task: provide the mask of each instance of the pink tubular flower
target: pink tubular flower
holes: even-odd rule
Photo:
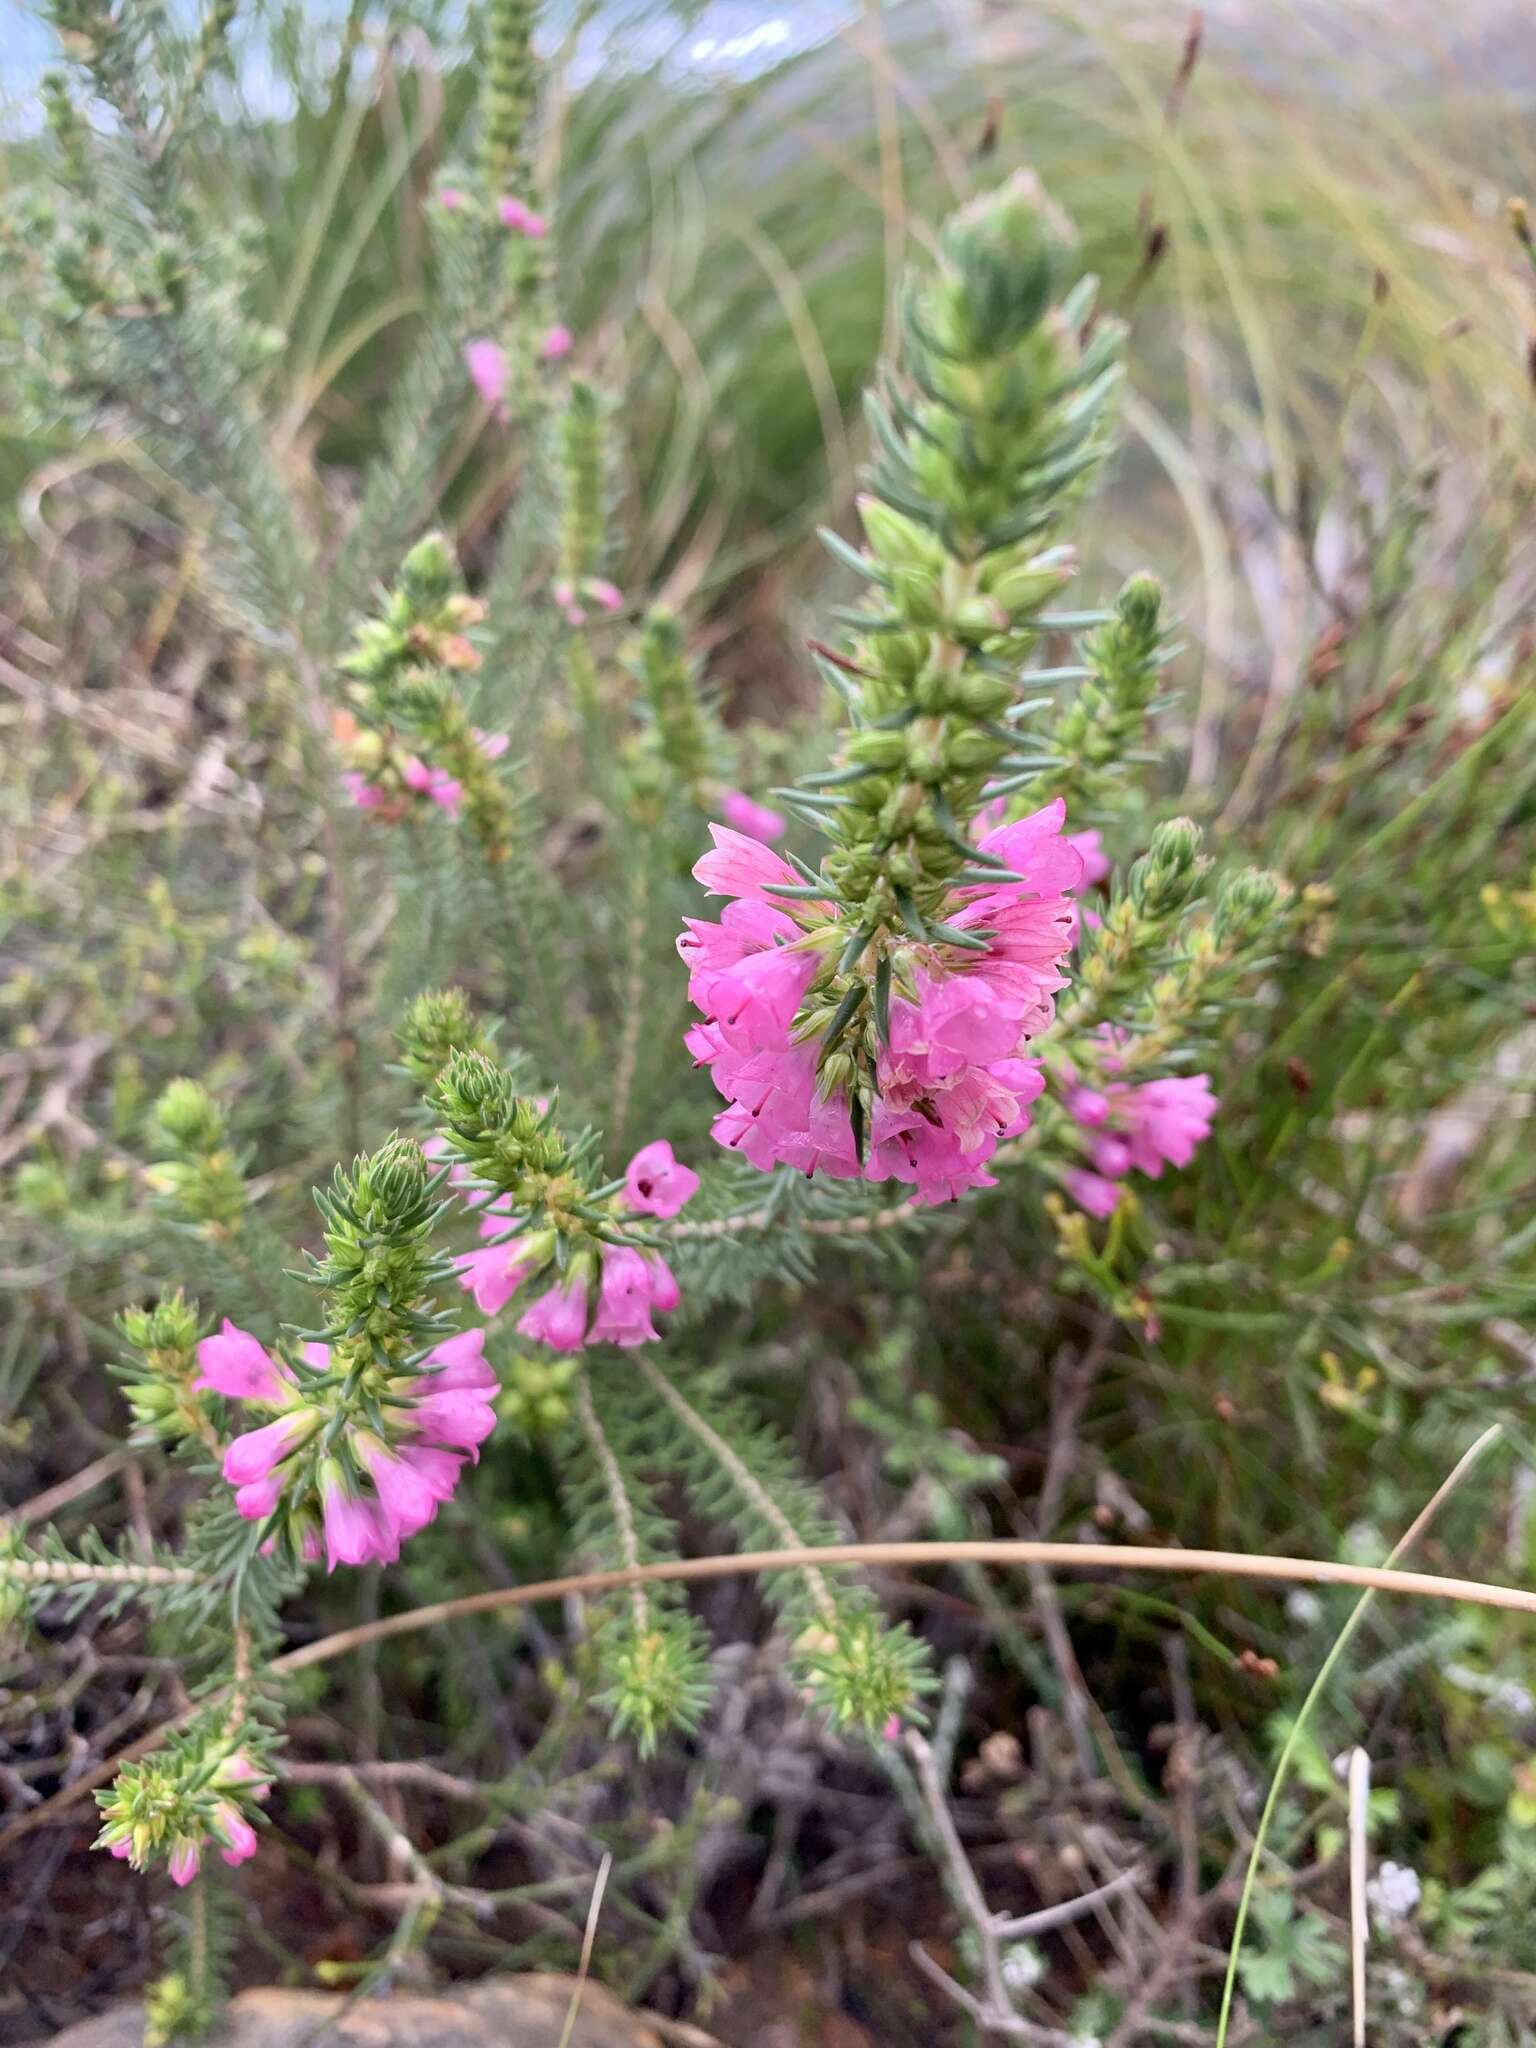
[[[266,1800],[270,1790],[270,1780],[267,1773],[256,1764],[244,1750],[236,1750],[227,1755],[217,1768],[213,1781],[217,1787],[249,1787],[248,1796],[257,1800]]]
[[[386,793],[358,771],[350,770],[343,773],[342,782],[356,807],[367,810],[382,808],[387,802]]]
[[[255,1829],[230,1801],[220,1801],[216,1810],[213,1824],[215,1833],[223,1845],[221,1849],[222,1861],[231,1866],[237,1866],[257,1853],[258,1839]]]
[[[783,836],[786,829],[786,820],[779,812],[755,801],[739,789],[726,788],[721,793],[721,808],[728,826],[740,833],[766,844],[771,844]]]
[[[664,1218],[676,1216],[696,1192],[700,1184],[698,1174],[676,1161],[671,1144],[658,1139],[639,1150],[630,1161],[626,1175],[626,1199],[631,1210]]]
[[[452,212],[462,209],[466,202],[466,196],[461,189],[453,186],[446,186],[440,189],[438,196],[438,203],[446,211]]]
[[[1091,1214],[1106,1215],[1115,1207],[1103,1191],[1132,1169],[1158,1179],[1165,1165],[1186,1166],[1210,1131],[1218,1104],[1205,1075],[1166,1077],[1139,1084],[1109,1079],[1101,1090],[1080,1086],[1069,1070],[1064,1100],[1066,1109],[1093,1137],[1088,1149],[1093,1172],[1075,1170],[1067,1176],[1068,1192]],[[1112,1076],[1121,1066],[1111,1035],[1101,1062]]]
[[[236,1487],[235,1504],[239,1515],[246,1520],[264,1520],[274,1512],[282,1496],[282,1482],[279,1473],[269,1472],[264,1478]]]
[[[424,1472],[375,1438],[359,1433],[354,1439],[354,1447],[375,1488],[381,1508],[397,1540],[402,1541],[431,1523],[444,1496]]]
[[[484,1355],[485,1331],[477,1328],[461,1332],[439,1343],[430,1354],[427,1362],[431,1375],[424,1383],[430,1391],[474,1391],[482,1394],[495,1391],[499,1385],[494,1369]]]
[[[517,1327],[520,1334],[560,1352],[573,1352],[582,1348],[587,1333],[587,1283],[584,1275],[575,1274],[546,1291],[519,1319]]]
[[[1110,1100],[1102,1092],[1083,1086],[1074,1085],[1068,1092],[1065,1105],[1068,1111],[1078,1122],[1087,1127],[1096,1128],[1105,1122],[1110,1113]]]
[[[171,1879],[179,1887],[185,1887],[197,1876],[200,1866],[200,1847],[196,1842],[183,1838],[175,1843],[168,1860],[168,1868]]]
[[[239,1489],[265,1480],[308,1433],[314,1419],[309,1409],[296,1408],[265,1425],[236,1437],[226,1449],[222,1468],[224,1479]]]
[[[588,578],[584,585],[584,594],[601,609],[611,614],[615,614],[623,610],[625,602],[623,592],[613,583],[605,578]]]
[[[687,1035],[688,1046],[729,1104],[714,1122],[714,1137],[764,1170],[779,1163],[840,1178],[899,1179],[923,1202],[945,1201],[993,1181],[986,1166],[999,1144],[1029,1128],[1029,1106],[1043,1089],[1043,1075],[1023,1048],[1051,1023],[1077,914],[1069,894],[1081,882],[1082,860],[1062,836],[1065,807],[1059,800],[1030,816],[986,833],[978,848],[997,869],[996,880],[956,886],[942,912],[946,925],[987,936],[982,949],[924,940],[889,942],[893,986],[889,1034],[876,1053],[865,1159],[858,1157],[848,1103],[839,1090],[824,1097],[818,1076],[815,1038],[796,1043],[792,1030],[807,992],[827,962],[815,939],[834,907],[801,896],[802,877],[768,847],[736,830],[712,825],[714,848],[695,866],[694,875],[711,893],[734,898],[716,923],[690,919],[678,949],[690,969],[689,996],[706,1020]]]
[[[508,359],[504,348],[488,338],[478,338],[464,344],[464,360],[472,382],[483,403],[494,410],[500,411],[504,402],[509,372]]]
[[[788,863],[757,840],[732,829],[712,824],[709,829],[715,846],[696,863],[692,873],[710,894],[773,905],[774,899],[764,892],[771,886],[800,886],[801,878]]]
[[[1209,1076],[1201,1075],[1161,1078],[1135,1086],[1120,1084],[1110,1086],[1111,1120],[1123,1131],[1129,1155],[1128,1165],[1157,1179],[1165,1163],[1180,1167],[1189,1165],[1199,1144],[1208,1136],[1219,1104],[1210,1089]]]
[[[650,1317],[652,1306],[675,1305],[677,1298],[676,1282],[663,1261],[629,1246],[604,1246],[598,1308],[589,1333],[589,1342],[609,1343],[621,1348],[633,1348],[658,1338]]]
[[[539,351],[541,359],[546,362],[554,362],[562,359],[570,353],[574,346],[574,336],[569,328],[560,322],[551,327],[545,336]]]
[[[233,1399],[280,1402],[292,1383],[292,1377],[265,1349],[255,1337],[237,1327],[226,1316],[220,1333],[202,1339],[197,1346],[198,1376],[191,1382],[195,1390],[208,1389]]]
[[[335,1460],[327,1460],[321,1471],[321,1497],[328,1573],[341,1564],[392,1563],[399,1555],[399,1539],[380,1500],[370,1500],[352,1491]]]
[[[461,1285],[472,1294],[481,1313],[496,1315],[527,1280],[535,1275],[547,1261],[548,1249],[537,1247],[531,1239],[520,1237],[461,1255],[456,1261]],[[492,1209],[481,1221],[482,1238],[504,1237],[506,1220]]]
[[[408,1402],[410,1426],[433,1444],[458,1449],[474,1449],[493,1432],[496,1420],[494,1407],[484,1391],[450,1388],[425,1392]]]
[[[1073,1168],[1065,1172],[1064,1181],[1068,1194],[1087,1214],[1102,1218],[1110,1216],[1119,1204],[1122,1190],[1113,1182],[1085,1169]]]
[[[1101,1134],[1090,1148],[1090,1154],[1095,1170],[1108,1178],[1120,1178],[1132,1165],[1131,1149],[1124,1140],[1111,1134]]]

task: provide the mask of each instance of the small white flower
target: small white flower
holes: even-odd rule
[[[1324,1611],[1322,1602],[1316,1594],[1306,1589],[1293,1589],[1287,1596],[1285,1604],[1288,1617],[1295,1626],[1302,1629],[1310,1629],[1320,1621]]]
[[[1464,722],[1473,723],[1479,720],[1487,711],[1492,701],[1492,695],[1487,685],[1480,681],[1474,680],[1464,684],[1457,692],[1455,700],[1457,712]]]
[[[1010,1992],[1020,1993],[1033,1989],[1046,1974],[1047,1966],[1044,1958],[1034,1946],[1027,1942],[1020,1942],[1010,1946],[1001,1957],[1000,1968],[1004,1984]]]
[[[1418,1906],[1421,1895],[1420,1879],[1412,1868],[1388,1860],[1383,1861],[1366,1887],[1367,1899],[1378,1918],[1388,1924],[1408,1919]]]

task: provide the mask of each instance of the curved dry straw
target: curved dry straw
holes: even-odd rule
[[[969,1563],[1007,1567],[1055,1567],[1059,1569],[1212,1574],[1296,1584],[1346,1585],[1369,1591],[1464,1602],[1536,1615],[1536,1591],[1422,1572],[1314,1559],[1159,1546],[996,1539],[992,1540],[876,1542],[727,1554],[666,1561],[641,1567],[582,1573],[445,1600],[342,1630],[274,1659],[267,1674],[281,1678],[382,1640],[480,1614],[662,1581],[690,1582],[814,1567],[820,1570]],[[0,1833],[0,1854],[111,1776],[121,1763],[144,1754],[212,1703],[206,1699],[88,1771]],[[29,1576],[25,1562],[4,1566],[14,1576]]]

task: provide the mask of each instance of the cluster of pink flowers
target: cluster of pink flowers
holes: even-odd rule
[[[186,1887],[199,1872],[203,1851],[209,1838],[218,1845],[223,1862],[235,1867],[257,1854],[258,1840],[255,1828],[230,1798],[218,1798],[209,1823],[209,1835],[200,1839],[184,1834],[173,1839],[167,1862],[169,1875],[178,1887]],[[271,1780],[238,1750],[220,1762],[211,1782],[215,1790],[238,1788],[240,1796],[260,1802],[268,1798]],[[105,1847],[115,1859],[132,1861],[135,1848],[131,1833],[115,1840],[99,1840],[96,1846]]]
[[[395,1560],[402,1541],[426,1526],[454,1491],[466,1456],[474,1457],[495,1426],[496,1376],[483,1354],[484,1332],[476,1328],[445,1339],[432,1350],[419,1370],[392,1379],[384,1399],[389,1441],[354,1423],[345,1432],[351,1472],[333,1455],[321,1461],[317,1481],[327,1565]],[[264,1520],[273,1514],[298,1479],[298,1462],[326,1419],[293,1370],[226,1318],[221,1332],[199,1343],[197,1387],[279,1410],[274,1419],[233,1439],[223,1458],[223,1477],[234,1487],[237,1511],[247,1519]],[[329,1366],[328,1347],[312,1343],[304,1347],[304,1361],[318,1372]],[[308,1532],[306,1554],[319,1554],[320,1533]],[[360,1492],[352,1474],[366,1476],[372,1491]]]
[[[587,623],[593,608],[612,616],[623,610],[625,601],[622,591],[609,580],[588,576],[577,585],[568,580],[558,581],[553,587],[552,594],[556,605],[569,625],[578,628]]]
[[[235,1867],[257,1854],[258,1838],[254,1827],[231,1798],[218,1798],[210,1820],[210,1836],[200,1840],[186,1834],[174,1838],[167,1862],[169,1876],[178,1887],[184,1887],[197,1876],[208,1838],[218,1845],[223,1862]],[[237,1790],[240,1797],[263,1802],[270,1793],[270,1778],[242,1751],[236,1750],[219,1762],[211,1781],[214,1791]],[[133,1860],[134,1844],[131,1833],[118,1839],[98,1841],[116,1860]]]
[[[1044,1086],[1039,1064],[1023,1056],[1025,1044],[1051,1024],[1076,921],[1070,892],[1080,884],[1083,860],[1062,835],[1065,807],[1059,800],[1026,818],[986,833],[979,849],[1020,879],[955,888],[944,910],[947,924],[990,933],[984,950],[903,941],[895,953],[889,1041],[878,1048],[867,1157],[859,1161],[847,1102],[839,1091],[820,1093],[815,1039],[794,1043],[790,1029],[826,957],[814,932],[835,917],[831,903],[794,904],[771,894],[774,885],[799,888],[800,876],[770,849],[725,827],[711,827],[716,846],[693,870],[708,891],[733,899],[718,922],[690,919],[678,948],[690,970],[689,996],[705,1019],[688,1033],[688,1045],[728,1102],[713,1124],[715,1138],[764,1169],[780,1163],[841,1178],[895,1179],[915,1187],[917,1200],[937,1203],[993,1181],[985,1167],[999,1144],[1029,1128],[1028,1107]],[[840,947],[846,934],[834,924],[830,942]]]
[[[564,1353],[603,1343],[629,1348],[658,1339],[651,1314],[671,1312],[681,1300],[676,1278],[660,1253],[629,1244],[603,1241],[577,1251],[547,1289],[520,1315],[518,1333]],[[555,1261],[556,1233],[547,1229],[507,1238],[509,1206],[504,1198],[491,1204],[482,1218],[479,1235],[489,1242],[458,1259],[461,1282],[484,1314],[495,1315],[527,1284],[550,1271]],[[626,1172],[625,1200],[630,1216],[675,1217],[698,1188],[698,1175],[675,1159],[671,1145],[658,1140],[637,1151]]]
[[[451,816],[457,816],[463,797],[463,783],[443,769],[429,764],[410,754],[399,764],[398,777],[404,791],[437,805]],[[342,781],[356,807],[392,816],[400,815],[404,802],[402,796],[382,783],[374,781],[358,769],[343,772]],[[504,754],[509,744],[509,735],[477,732],[475,738],[484,759],[492,761]]]
[[[1075,1084],[1068,1088],[1065,1107],[1092,1137],[1089,1146],[1091,1169],[1073,1167],[1066,1176],[1067,1190],[1082,1208],[1099,1217],[1109,1216],[1119,1204],[1121,1189],[1115,1184],[1131,1170],[1159,1179],[1165,1164],[1187,1167],[1200,1143],[1209,1135],[1218,1105],[1206,1073],[1197,1075],[1164,1077],[1137,1084],[1111,1080],[1101,1089]],[[1112,1073],[1116,1064],[1114,1053],[1106,1055],[1104,1065]]]

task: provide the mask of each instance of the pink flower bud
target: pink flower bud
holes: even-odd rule
[[[343,784],[356,807],[367,810],[380,808],[385,802],[385,793],[358,771],[345,771],[342,776]]]
[[[484,404],[498,410],[503,405],[508,379],[508,359],[505,351],[491,339],[479,338],[465,344],[464,358],[471,380]]]
[[[1132,1163],[1131,1147],[1122,1138],[1106,1135],[1097,1139],[1091,1149],[1091,1156],[1094,1169],[1100,1174],[1110,1179],[1118,1178],[1128,1170]]]
[[[169,1875],[178,1888],[188,1885],[198,1873],[200,1865],[200,1850],[197,1844],[183,1838],[177,1841],[171,1852],[168,1863]]]
[[[1086,1170],[1073,1168],[1066,1173],[1064,1180],[1068,1194],[1088,1214],[1102,1218],[1112,1214],[1120,1202],[1121,1190],[1114,1183]]]
[[[560,360],[570,353],[574,346],[574,336],[569,328],[558,322],[547,332],[540,349],[541,360],[552,362]]]
[[[1104,1123],[1110,1112],[1110,1101],[1102,1092],[1081,1086],[1071,1090],[1066,1098],[1066,1106],[1070,1114],[1080,1123],[1089,1127],[1096,1127]]]
[[[281,1476],[274,1472],[264,1478],[236,1488],[235,1503],[238,1515],[247,1520],[264,1520],[274,1512],[282,1495]]]
[[[230,1802],[224,1801],[217,1807],[213,1828],[225,1846],[221,1852],[223,1860],[227,1865],[236,1866],[257,1854],[258,1837],[250,1823]]]
[[[770,844],[782,837],[786,829],[786,819],[771,807],[757,803],[742,791],[728,788],[721,792],[721,808],[727,824],[735,831],[765,844]]]

